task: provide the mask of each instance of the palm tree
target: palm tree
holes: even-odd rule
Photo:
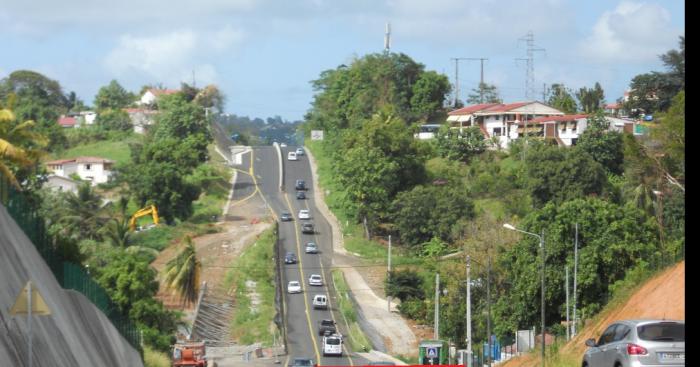
[[[89,182],[84,182],[78,188],[77,193],[68,192],[66,197],[67,205],[67,214],[62,218],[62,222],[66,225],[66,230],[70,232],[79,239],[99,239],[101,234],[100,230],[108,220],[106,216],[106,211],[107,205],[103,204],[103,198],[93,190]]]
[[[0,175],[5,176],[15,187],[19,188],[19,184],[15,175],[16,168],[27,167],[37,161],[43,153],[42,149],[47,145],[48,141],[44,136],[31,130],[36,124],[32,121],[27,121],[17,124],[15,114],[10,109],[0,109]]]
[[[143,253],[147,253],[156,258],[159,253],[157,250],[148,247],[135,245],[130,245],[131,241],[132,233],[129,226],[129,216],[127,216],[126,212],[128,204],[128,198],[122,196],[117,203],[117,209],[118,213],[110,219],[100,232],[111,245],[125,249],[129,253],[134,254]]]
[[[184,240],[185,246],[178,255],[167,263],[164,272],[166,287],[173,290],[181,296],[183,305],[186,306],[196,302],[199,291],[199,284],[201,269],[201,264],[196,255],[196,251],[194,245],[190,236],[186,236]]]

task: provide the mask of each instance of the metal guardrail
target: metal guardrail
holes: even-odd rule
[[[53,245],[53,239],[48,235],[43,218],[38,215],[37,209],[25,195],[10,184],[9,179],[0,173],[0,204],[6,207],[10,215],[31,241],[54,274],[61,287],[75,290],[81,293],[108,317],[114,326],[127,341],[143,356],[140,333],[134,322],[120,312],[117,306],[112,301],[106,292],[87,272],[81,265],[62,260],[62,258]]]

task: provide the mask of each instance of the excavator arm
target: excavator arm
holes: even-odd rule
[[[136,229],[136,220],[141,217],[151,215],[153,219],[154,224],[159,225],[159,218],[157,210],[153,204],[149,206],[141,209],[134,213],[129,222],[129,227],[132,232]]]

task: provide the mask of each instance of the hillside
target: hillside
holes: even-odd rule
[[[616,320],[648,318],[660,318],[685,320],[685,260],[649,280],[637,290],[625,301],[608,306],[596,317],[588,322],[581,332],[561,349],[559,353],[579,362],[586,349],[585,340],[589,338],[598,338],[607,326]],[[505,362],[502,366],[507,367],[519,367],[540,366],[540,359],[531,354]]]

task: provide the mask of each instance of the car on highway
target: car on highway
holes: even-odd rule
[[[288,160],[291,161],[296,161],[298,160],[297,156],[295,152],[289,152],[288,155]]]
[[[298,190],[307,190],[306,185],[304,180],[298,179],[297,179],[295,183],[295,189]]]
[[[280,147],[284,148],[288,146],[287,145],[286,143],[282,143],[281,142]]]
[[[298,200],[302,200],[306,199],[306,196],[304,191],[297,191],[296,193],[296,197]]]
[[[321,275],[317,274],[312,274],[309,278],[309,285],[316,286],[322,286],[323,284],[322,278]]]
[[[296,152],[297,156],[303,156],[305,153],[303,148],[300,147],[296,149]]]
[[[307,234],[314,234],[315,232],[314,228],[312,223],[303,223],[302,226],[302,233]]]
[[[292,221],[293,219],[291,213],[287,212],[283,212],[280,217],[280,220],[283,221]]]
[[[287,252],[284,260],[286,265],[287,264],[295,264],[297,263],[297,259],[296,255],[292,252]]]
[[[588,348],[583,356],[582,367],[608,366],[621,367],[632,367],[655,366],[674,367],[685,366],[685,322],[681,320],[649,319],[642,320],[628,320],[616,321],[606,328],[597,341],[593,338],[586,340],[585,344]]]
[[[330,335],[337,332],[335,321],[327,319],[324,319],[319,321],[318,325],[318,329],[319,335],[326,335],[326,334]]]
[[[301,293],[302,291],[301,285],[300,285],[299,281],[290,281],[288,284],[288,293],[292,294],[293,293]]]
[[[342,356],[342,336],[338,334],[332,334],[327,336],[324,336],[322,341],[323,345],[323,355],[326,356],[330,355],[337,356]]]
[[[310,219],[310,211],[306,209],[301,209],[298,215],[299,219]]]
[[[307,358],[294,358],[291,364],[289,365],[292,367],[314,367],[316,366],[313,359]]]
[[[317,254],[318,252],[318,247],[314,242],[310,242],[306,244],[305,249],[305,253],[310,254]]]
[[[312,303],[314,309],[327,309],[328,307],[328,301],[326,295],[322,294],[316,294],[313,299]]]

